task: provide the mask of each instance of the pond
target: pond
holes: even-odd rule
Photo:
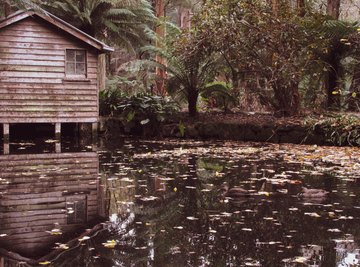
[[[41,146],[32,142],[19,141],[10,145],[10,155],[0,155],[0,254],[0,266],[27,266],[31,265],[64,266],[220,266],[360,266],[360,149],[348,147],[324,147],[300,145],[187,140],[138,140],[122,139],[115,142],[103,142],[94,150],[91,145],[64,141],[61,145],[61,153],[55,153],[53,140],[44,141],[43,153],[37,151]],[[312,189],[323,189],[318,196],[291,193],[288,185],[293,182]],[[242,187],[246,194],[232,198],[224,195],[224,182],[232,187]]]

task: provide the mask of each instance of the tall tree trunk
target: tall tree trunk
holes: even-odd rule
[[[98,57],[98,80],[99,90],[101,91],[105,89],[106,77],[106,54],[100,54]]]
[[[340,10],[340,0],[327,0],[327,7],[326,12],[327,10],[327,15],[331,16],[333,19],[337,19],[339,18]]]
[[[328,58],[327,61],[330,67],[326,74],[326,80],[325,84],[327,96],[327,107],[335,110],[340,108],[341,101],[340,100],[340,93],[333,93],[338,91],[339,87],[338,81],[339,77],[340,65],[340,59],[337,55],[336,50],[338,49],[332,49]]]
[[[339,89],[338,79],[339,80],[338,74],[340,73],[340,61],[341,57],[337,54],[340,47],[339,40],[334,39],[332,44],[332,48],[329,49],[329,54],[326,61],[329,65],[329,69],[326,74],[325,79],[326,79],[325,83],[325,87],[327,96],[327,107],[333,109],[340,109],[341,101],[340,94],[332,94]],[[327,0],[327,15],[331,16],[335,20],[339,19],[340,9],[340,0]]]
[[[350,88],[350,94],[348,102],[348,110],[351,111],[360,112],[360,65],[356,63],[353,75],[352,82]]]
[[[3,3],[4,7],[4,13],[5,17],[9,16],[11,13],[11,6],[8,0],[5,0],[4,5]]]
[[[279,0],[271,0],[271,7],[273,12],[275,16],[277,16],[279,11]]]
[[[198,113],[197,112],[197,102],[199,94],[197,90],[193,88],[190,88],[188,92],[188,108],[189,116],[192,117],[196,117]]]
[[[166,73],[164,69],[160,68],[157,67],[155,71],[156,73],[156,84],[155,93],[159,95],[166,95],[165,84]],[[155,14],[157,18],[160,18],[165,16],[165,10],[164,1],[162,0],[155,0]],[[161,41],[157,40],[162,40],[165,36],[165,30],[163,25],[158,25],[155,30],[157,37],[156,46],[157,48],[161,48]],[[166,62],[164,58],[158,55],[157,55],[155,61],[163,65],[166,65]]]
[[[299,16],[303,17],[304,16],[306,12],[305,7],[305,0],[296,0],[296,7],[298,11]]]
[[[189,29],[191,26],[191,20],[192,14],[191,9],[187,8],[179,8],[179,24],[180,28],[185,29]]]

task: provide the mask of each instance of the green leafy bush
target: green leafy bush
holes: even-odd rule
[[[321,129],[324,133],[327,141],[335,145],[347,145],[360,146],[360,117],[353,114],[338,114],[333,116],[325,118],[320,120],[312,119],[306,121],[306,124],[310,126],[310,131],[314,131],[317,129]]]
[[[101,114],[120,118],[123,124],[125,132],[149,134],[150,135],[158,134],[161,130],[161,124],[172,117],[177,112],[179,108],[178,104],[167,97],[152,95],[143,93],[130,96],[125,96],[118,92],[118,90],[107,90],[102,92],[100,97],[102,105],[100,105],[102,108]]]
[[[223,109],[224,113],[228,112],[231,106],[235,106],[237,101],[236,97],[232,95],[231,87],[228,83],[216,81],[211,83],[207,84],[201,92],[201,95],[207,103],[207,104],[210,108],[217,107]]]

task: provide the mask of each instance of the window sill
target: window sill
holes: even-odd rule
[[[87,78],[74,78],[66,77],[68,78],[63,78],[63,82],[68,82],[70,83],[75,82],[73,83],[84,82],[89,83],[91,80]]]

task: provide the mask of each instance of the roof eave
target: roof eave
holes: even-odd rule
[[[16,22],[35,15],[41,18],[55,26],[77,38],[100,51],[102,53],[113,52],[114,48],[111,47],[91,36],[80,30],[72,25],[50,13],[44,10],[41,12],[37,12],[33,10],[25,10],[19,11],[14,13],[7,17],[2,21],[0,23],[0,29],[8,25],[10,25]]]

